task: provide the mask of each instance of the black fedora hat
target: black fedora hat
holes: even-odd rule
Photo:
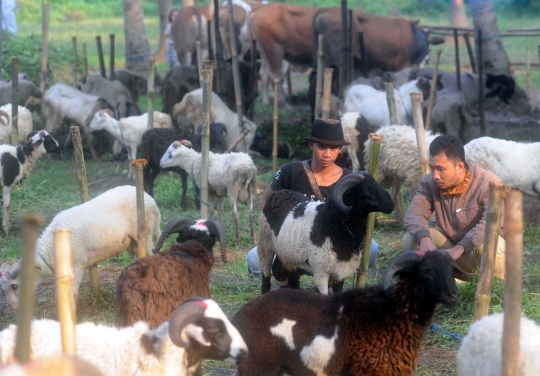
[[[325,119],[318,118],[315,121],[312,128],[312,132],[311,136],[305,138],[305,140],[322,144],[330,146],[343,146],[351,144],[343,139],[344,137],[341,123],[339,120]]]

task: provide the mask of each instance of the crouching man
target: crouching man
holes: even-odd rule
[[[446,249],[461,268],[470,273],[479,268],[482,254],[487,213],[489,187],[490,183],[501,184],[500,178],[493,173],[466,161],[464,148],[459,138],[451,135],[442,135],[433,140],[429,148],[429,162],[431,173],[422,178],[421,185],[405,215],[404,224],[407,230],[403,238],[403,250],[419,249],[423,250]],[[505,276],[505,241],[502,236],[504,223],[501,221],[495,265],[494,275],[502,280]],[[437,228],[430,228],[428,220],[435,213]]]

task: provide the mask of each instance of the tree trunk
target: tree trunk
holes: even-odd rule
[[[182,4],[182,7],[192,6],[196,5],[194,3],[194,0],[181,0]]]
[[[144,21],[144,16],[142,4],[142,0],[123,0],[124,15],[125,48],[126,64],[126,68],[141,76],[146,78],[148,73],[148,58],[150,50],[145,30]]]
[[[168,40],[164,35],[165,30],[167,25],[169,21],[169,14],[173,8],[173,4],[172,0],[159,0],[160,25],[160,41],[159,46],[156,52],[156,55],[165,55],[166,53]]]
[[[450,22],[452,26],[461,27],[469,27],[469,24],[464,4],[464,0],[449,0],[450,8]]]
[[[509,75],[509,59],[501,39],[495,13],[493,0],[470,0],[470,4],[471,12],[475,29],[481,29],[483,42],[482,47],[484,72],[487,73]]]

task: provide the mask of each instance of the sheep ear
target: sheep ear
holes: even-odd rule
[[[144,333],[142,339],[144,344],[151,349],[154,353],[158,355],[162,353],[163,346],[164,346],[169,336],[168,329],[168,325],[162,325],[157,328],[153,330],[149,330],[148,332]]]
[[[181,143],[178,141],[174,141],[176,142],[173,142],[171,146],[176,149],[177,148],[181,146]]]

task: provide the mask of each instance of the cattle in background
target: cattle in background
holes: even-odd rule
[[[239,39],[240,31],[245,22],[247,17],[251,12],[256,10],[263,6],[262,2],[253,1],[233,0],[234,29],[236,38],[237,54],[240,54],[242,49],[242,44]],[[220,32],[222,41],[225,49],[226,57],[231,57],[230,48],[230,35],[229,37],[228,10],[227,1],[225,1],[219,11]]]
[[[184,7],[180,10],[178,15],[171,25],[171,36],[173,40],[175,49],[178,55],[178,59],[181,65],[195,65],[196,59],[196,41],[201,41],[201,53],[203,61],[207,60],[209,51],[208,48],[207,22],[212,19],[208,8],[199,6],[192,6],[188,7]]]

